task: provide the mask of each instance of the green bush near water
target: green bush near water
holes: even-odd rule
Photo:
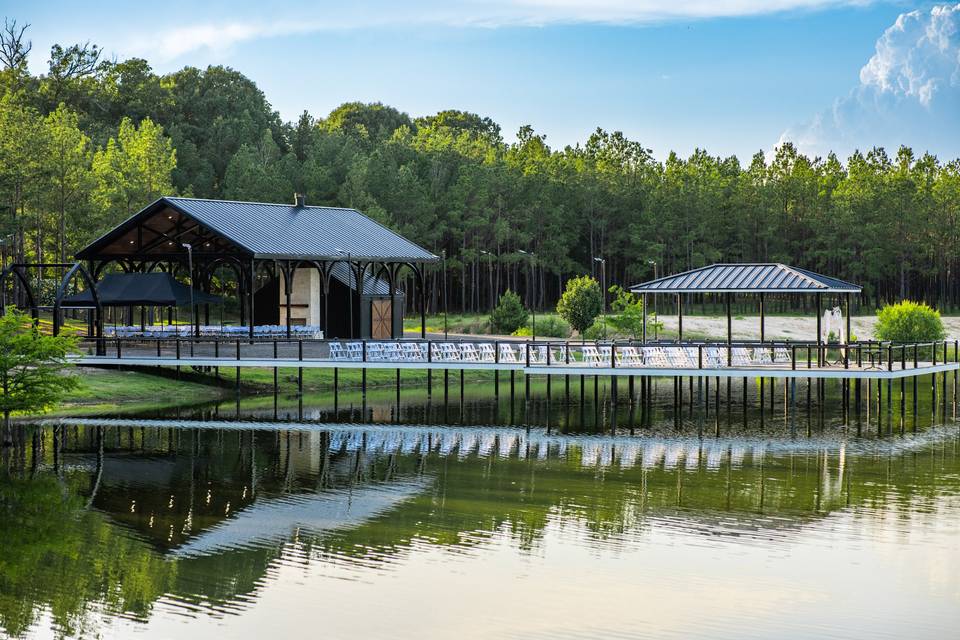
[[[939,312],[925,304],[912,301],[903,301],[895,304],[884,306],[878,313],[877,322],[874,332],[874,337],[879,340],[903,343],[910,342],[927,342],[944,340],[946,333]]]
[[[571,330],[568,324],[558,317],[554,316],[546,316],[536,321],[536,333],[537,337],[545,337],[566,338],[570,336]],[[522,326],[511,334],[514,336],[533,336],[532,326]]]
[[[508,289],[500,298],[497,306],[490,315],[490,327],[496,333],[510,334],[527,324],[529,313],[524,307],[519,295]]]

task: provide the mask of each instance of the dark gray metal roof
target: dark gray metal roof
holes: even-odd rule
[[[293,204],[277,204],[175,197],[162,197],[78,253],[79,258],[90,256],[135,226],[140,219],[153,215],[169,206],[259,258],[295,259],[339,259],[348,253],[353,259],[402,262],[434,262],[438,257],[354,209],[317,206],[297,206]]]
[[[363,295],[378,296],[388,297],[390,294],[389,282],[381,278],[375,278],[367,272],[364,277],[363,282]],[[356,291],[356,278],[354,270],[349,268],[344,262],[336,262],[330,267],[330,276],[344,285]],[[403,296],[403,292],[397,288],[394,296],[399,297]]]
[[[810,271],[777,263],[716,264],[652,280],[629,288],[633,293],[700,293],[723,292],[761,293],[767,292],[782,293],[859,293],[862,289],[857,285]]]

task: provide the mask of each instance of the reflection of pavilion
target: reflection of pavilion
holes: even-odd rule
[[[353,526],[380,513],[423,488],[424,482],[402,482],[380,490],[364,489],[366,482],[382,480],[372,458],[355,450],[331,449],[327,433],[228,434],[199,430],[183,433],[170,442],[155,441],[152,448],[134,440],[123,450],[111,435],[104,440],[118,445],[91,459],[89,442],[67,451],[72,469],[84,469],[96,477],[92,506],[150,541],[159,550],[213,548],[229,538],[238,547],[255,540],[261,543],[290,538],[302,527],[318,533]],[[192,547],[196,538],[204,538],[199,547]],[[82,452],[85,461],[80,462],[75,455]]]
[[[413,481],[399,480],[386,485],[369,486],[288,496],[278,496],[258,500],[241,510],[232,518],[226,519],[197,535],[173,551],[174,557],[189,557],[286,541],[297,537],[301,532],[316,535],[354,527],[388,512],[402,502],[415,496],[427,486],[426,480]]]

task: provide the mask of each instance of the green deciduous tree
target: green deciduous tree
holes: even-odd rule
[[[556,309],[559,315],[575,330],[582,335],[585,330],[592,325],[597,316],[602,312],[603,299],[600,287],[596,280],[588,276],[582,276],[567,280],[566,288],[557,305]]]
[[[614,285],[608,290],[615,297],[611,303],[611,308],[614,314],[608,317],[607,322],[619,333],[635,339],[642,338],[644,318],[645,312],[642,299],[638,296],[624,289],[618,285]]]
[[[59,402],[64,395],[79,384],[78,378],[63,374],[68,355],[75,347],[75,339],[69,336],[51,336],[42,334],[23,313],[11,311],[0,317],[0,382],[2,386],[0,406],[4,419],[5,438],[9,441],[10,415],[16,412],[43,412]]]
[[[92,164],[96,185],[93,195],[93,202],[100,207],[101,227],[106,228],[111,227],[160,196],[173,194],[174,190],[171,182],[171,174],[176,164],[176,153],[169,138],[164,135],[162,127],[147,119],[143,120],[137,128],[129,118],[124,118],[120,124],[117,137],[109,140],[105,148],[96,152]]]

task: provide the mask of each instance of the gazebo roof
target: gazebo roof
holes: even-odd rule
[[[355,209],[297,204],[277,204],[177,197],[161,197],[77,253],[78,259],[157,259],[166,255],[183,253],[182,243],[191,243],[195,253],[220,254],[233,251],[256,259],[342,260],[349,253],[353,260],[421,263],[438,261],[436,256]]]
[[[634,293],[847,293],[859,293],[862,289],[858,285],[803,269],[778,263],[746,263],[742,264],[715,264],[656,279],[629,288]]]

